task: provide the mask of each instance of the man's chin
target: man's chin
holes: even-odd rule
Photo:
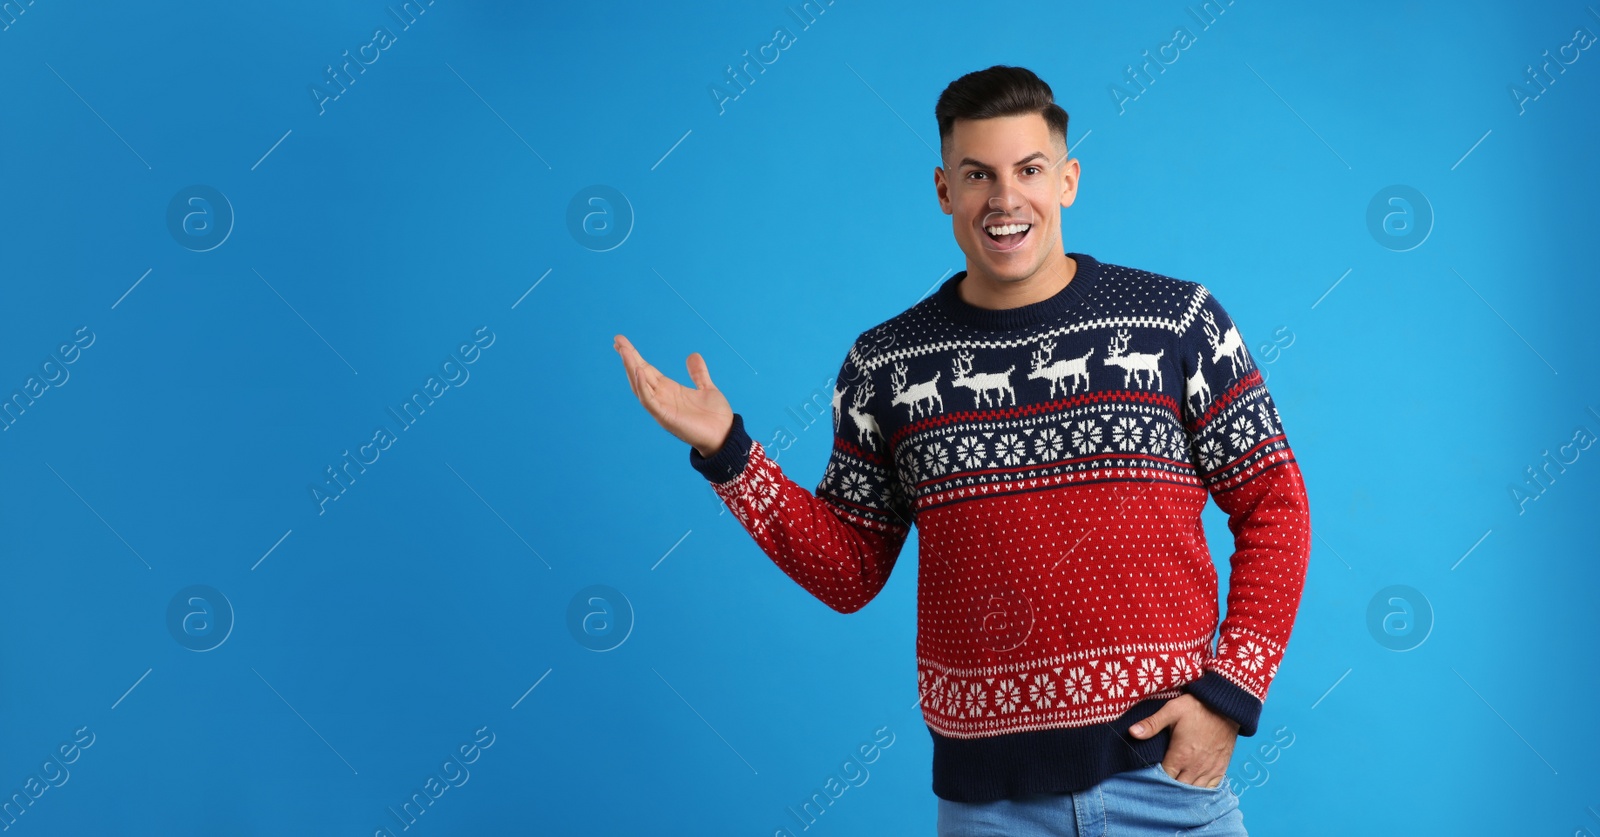
[[[1013,282],[1021,281],[1036,273],[1039,266],[1034,259],[1023,258],[1021,254],[1014,251],[1010,253],[994,254],[986,252],[978,261],[983,265],[986,273],[1000,281]]]

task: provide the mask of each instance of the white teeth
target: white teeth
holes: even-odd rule
[[[1022,232],[1030,228],[1031,224],[1013,224],[1002,226],[993,226],[985,227],[986,231],[994,235],[1007,235]]]

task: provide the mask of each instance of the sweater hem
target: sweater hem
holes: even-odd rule
[[[1140,700],[1115,720],[1089,726],[1003,734],[973,739],[947,738],[928,726],[933,742],[933,792],[941,799],[966,803],[981,803],[1040,794],[1074,793],[1090,788],[1116,773],[1143,768],[1162,760],[1170,743],[1170,725],[1147,739],[1132,738],[1127,729],[1134,723],[1152,715],[1172,698]]]

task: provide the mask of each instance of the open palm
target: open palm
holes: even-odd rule
[[[633,392],[641,404],[663,428],[681,440],[692,445],[704,456],[710,456],[722,446],[732,425],[733,412],[728,401],[712,382],[705,360],[698,352],[691,353],[686,360],[687,371],[696,388],[686,387],[673,380],[645,361],[627,338],[617,333],[613,345],[621,357]]]

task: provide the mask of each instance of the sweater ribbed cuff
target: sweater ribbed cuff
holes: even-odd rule
[[[1236,721],[1239,725],[1238,735],[1245,738],[1256,733],[1262,703],[1247,691],[1214,670],[1206,669],[1201,677],[1182,686],[1182,690],[1192,695],[1209,708]]]
[[[720,483],[730,481],[741,473],[748,461],[752,441],[744,428],[741,414],[735,412],[729,432],[722,446],[709,457],[703,457],[693,445],[689,446],[689,463],[711,482]]]

